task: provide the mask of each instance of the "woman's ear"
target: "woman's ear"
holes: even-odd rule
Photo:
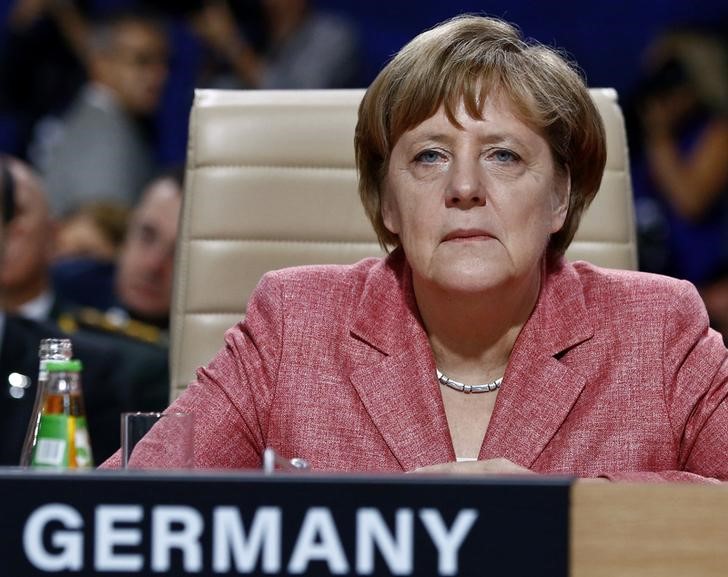
[[[395,235],[398,235],[401,227],[400,222],[400,215],[396,200],[393,194],[389,191],[385,185],[382,190],[381,203],[381,213],[383,222],[388,231]]]
[[[568,167],[563,174],[558,176],[552,197],[552,221],[551,232],[556,233],[562,228],[566,220],[570,203],[571,189],[571,179]]]

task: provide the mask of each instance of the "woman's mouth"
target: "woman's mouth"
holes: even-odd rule
[[[457,229],[449,233],[443,238],[442,242],[451,242],[480,241],[492,239],[493,235],[482,229]]]

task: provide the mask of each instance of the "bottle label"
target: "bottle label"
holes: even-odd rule
[[[89,436],[85,417],[69,417],[75,421],[74,441],[75,455],[75,466],[82,468],[88,468],[93,467],[93,463]]]
[[[68,417],[64,415],[47,414],[41,416],[36,443],[36,447],[33,456],[32,465],[42,467],[65,467],[68,463],[67,446],[68,448]]]
[[[41,416],[38,432],[36,446],[33,454],[32,467],[75,468],[87,468],[93,466],[88,432],[85,418],[55,414],[46,414]]]

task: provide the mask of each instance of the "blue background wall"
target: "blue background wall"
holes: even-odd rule
[[[379,0],[356,2],[345,2],[333,0],[317,0],[318,6],[350,16],[361,28],[370,75],[384,64],[388,58],[417,33],[443,20],[463,12],[475,12],[500,17],[518,25],[525,35],[545,43],[563,48],[583,67],[591,86],[613,86],[623,95],[630,90],[639,76],[639,59],[644,49],[656,34],[672,26],[685,23],[722,27],[725,34],[728,26],[728,0],[651,0],[646,2],[619,0],[596,2],[569,0],[557,2],[514,0],[503,2],[464,0],[451,1],[421,0]]]

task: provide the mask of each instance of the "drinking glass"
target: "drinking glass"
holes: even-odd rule
[[[135,412],[121,414],[122,468],[127,469],[187,469],[193,466],[193,443],[194,423],[192,414],[173,412],[167,413],[153,412]]]

